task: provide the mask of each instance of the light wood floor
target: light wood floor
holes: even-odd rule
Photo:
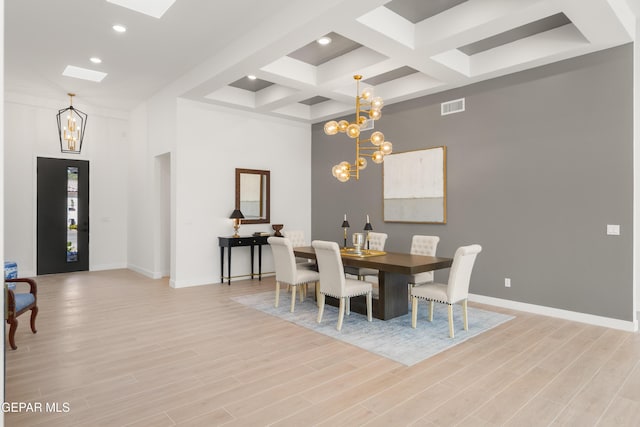
[[[21,316],[16,340],[18,351],[6,350],[6,401],[69,403],[69,413],[7,413],[5,419],[6,426],[216,426],[297,426],[424,426],[565,425],[640,426],[640,335],[534,315],[490,308],[517,315],[515,319],[410,368],[233,302],[231,296],[275,289],[273,279],[172,290],[166,280],[151,280],[127,270],[114,271],[52,275],[38,278],[40,312],[35,336],[29,332],[28,315]],[[286,295],[281,308],[287,309]]]

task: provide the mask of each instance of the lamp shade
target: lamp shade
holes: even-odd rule
[[[364,227],[365,232],[366,231],[370,231],[374,229],[373,228],[371,224],[372,223],[367,222]]]
[[[232,219],[243,219],[245,218],[241,211],[238,209],[234,209],[234,210],[229,218]]]
[[[348,221],[346,220],[344,220],[341,226],[343,228],[349,228],[350,226]]]

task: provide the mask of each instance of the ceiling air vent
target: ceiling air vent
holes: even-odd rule
[[[441,104],[441,114],[442,116],[446,115],[465,111],[465,97],[460,99],[454,100],[442,103]]]

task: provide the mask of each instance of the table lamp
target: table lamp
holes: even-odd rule
[[[344,248],[348,247],[347,246],[347,228],[351,227],[350,226],[348,221],[347,220],[346,214],[345,213],[343,222],[341,226],[344,230]]]
[[[233,225],[235,233],[234,233],[233,237],[240,237],[238,233],[238,230],[240,225],[241,219],[244,219],[244,215],[242,213],[239,209],[234,209],[234,210],[229,218],[234,220],[234,225]]]

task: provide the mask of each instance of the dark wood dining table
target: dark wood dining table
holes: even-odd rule
[[[373,300],[373,316],[382,320],[388,320],[408,313],[408,289],[409,275],[440,269],[449,268],[452,264],[452,258],[426,256],[403,253],[387,252],[381,255],[369,256],[360,256],[342,253],[341,256],[346,273],[350,273],[350,267],[364,267],[378,270],[378,297]],[[366,314],[366,302],[364,296],[351,298],[351,311]],[[311,259],[316,259],[313,247],[294,247],[294,253],[296,257]],[[326,300],[328,304],[337,305],[337,300],[327,297]]]

